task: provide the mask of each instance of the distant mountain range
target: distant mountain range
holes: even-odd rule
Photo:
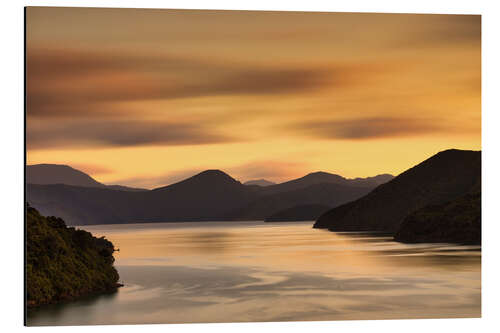
[[[126,187],[128,186],[114,185],[106,185],[97,181],[87,174],[83,172],[66,165],[50,164],[38,164],[34,165],[28,165],[26,168],[26,182],[29,184],[38,184],[42,185],[51,184],[62,184],[86,187],[91,187],[104,188],[128,191],[144,191],[145,189]]]
[[[228,217],[232,219],[259,220],[264,219],[278,212],[295,206],[316,204],[333,207],[352,201],[370,192],[375,187],[365,186],[356,186],[324,182],[310,184],[303,182],[300,187],[293,185],[289,189],[279,184],[267,187],[263,191],[259,192],[260,195],[249,203],[241,206],[237,209],[228,213]]]
[[[303,188],[307,186],[319,184],[332,184],[343,185],[351,187],[355,187],[374,188],[381,184],[391,180],[394,176],[387,174],[378,175],[373,177],[349,179],[338,175],[324,172],[314,172],[300,178],[271,186],[266,189],[268,194],[284,192]]]
[[[137,189],[116,185],[104,185],[83,172],[67,166],[45,164],[27,166],[27,201],[44,215],[61,216],[70,225],[147,222],[237,220],[297,221],[317,219],[314,228],[326,228],[332,231],[377,231],[394,234],[396,240],[406,242],[455,242],[478,244],[481,238],[481,152],[451,149],[439,153],[395,177],[385,174],[373,177],[348,179],[338,175],[321,172],[311,173],[303,177],[278,184],[271,184],[264,180],[251,181],[243,184],[220,170],[207,170],[177,183],[151,190]]]
[[[275,185],[276,183],[263,179],[259,179],[255,180],[251,180],[244,183],[244,185],[255,185],[264,187],[266,186]]]
[[[251,219],[262,220],[275,213],[295,206],[316,204],[334,207],[360,197],[372,190],[377,184],[393,177],[387,174],[368,178],[347,179],[341,176],[325,173],[314,173],[285,183],[265,186],[245,185],[219,170],[208,170],[177,183],[151,190],[134,189],[103,185],[84,173],[66,166],[52,165],[27,167],[27,201],[44,215],[52,215],[61,217],[70,225],[147,222],[222,220],[247,220]]]
[[[456,204],[452,202],[469,194],[479,196],[480,201],[481,183],[481,151],[468,151],[451,149],[441,152],[404,172],[388,182],[379,186],[363,197],[332,209],[320,216],[314,225],[315,228],[326,228],[332,231],[378,231],[396,233],[400,230],[403,221],[407,220],[407,228],[418,229],[408,223],[410,215],[415,213],[413,220],[418,220],[426,225],[432,223],[435,230],[439,230],[439,224],[443,222],[442,228],[447,229],[444,225],[444,218],[440,221],[430,218],[430,212],[437,216],[431,205],[442,205],[442,209],[446,209],[448,213],[445,220],[462,219],[461,214],[469,214],[465,211],[461,211],[455,207],[465,207],[465,199]],[[431,241],[436,239],[435,234],[441,233],[437,231],[432,235],[429,228],[428,234],[422,234],[418,241]],[[400,239],[408,238],[416,241],[417,237],[408,237],[402,232]],[[443,235],[449,231],[441,230]],[[477,208],[477,200],[473,202]],[[476,226],[480,227],[480,220]],[[421,232],[427,228],[422,227]],[[455,214],[454,218],[449,214]]]

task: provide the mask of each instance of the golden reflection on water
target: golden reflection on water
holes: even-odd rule
[[[393,242],[391,237],[357,233],[336,233],[311,228],[311,223],[293,223],[273,224],[258,222],[214,222],[204,223],[168,223],[139,225],[113,226],[94,226],[85,228],[99,235],[104,235],[113,242],[121,251],[115,253],[118,265],[135,265],[139,264],[156,265],[177,265],[212,266],[227,265],[256,266],[264,268],[298,271],[368,274],[386,274],[389,268],[394,273],[406,274],[405,267],[413,271],[416,267],[420,267],[419,275],[431,270],[457,269],[462,270],[476,270],[480,264],[480,252],[478,247],[455,246],[446,244],[416,244],[410,245]]]
[[[176,323],[369,319],[479,317],[481,313],[481,256],[480,247],[445,244],[401,244],[381,235],[354,233],[335,233],[310,228],[313,223],[215,222],[85,226],[87,230],[98,236],[104,235],[121,250],[115,253],[115,264],[125,285],[117,293],[77,302],[47,307],[28,313],[28,325],[136,324],[145,323]]]

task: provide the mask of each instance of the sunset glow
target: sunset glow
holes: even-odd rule
[[[472,15],[441,15],[161,10],[28,7],[27,12],[27,164],[47,163],[66,164],[88,173],[100,182],[150,188],[169,184],[206,169],[220,169],[241,181],[259,178],[280,182],[316,171],[336,173],[348,177],[364,177],[384,173],[397,174],[446,148],[481,150],[481,17]]]

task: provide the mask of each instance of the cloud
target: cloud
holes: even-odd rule
[[[81,120],[77,121],[39,122],[32,121],[28,122],[27,135],[27,149],[68,148],[86,148],[100,146],[111,147],[157,145],[175,145],[208,144],[235,141],[235,139],[219,134],[201,125],[181,123],[173,123],[157,121],[131,120]]]
[[[443,42],[474,42],[481,43],[481,22],[482,20],[481,15],[443,15],[443,17],[439,18],[442,24],[436,23],[433,30],[434,35],[440,36]],[[431,34],[424,37],[432,38]]]
[[[199,58],[173,56],[168,54],[143,55],[129,51],[109,53],[92,51],[57,49],[45,49],[29,48],[27,54],[27,116],[85,116],[91,113],[98,115],[106,112],[107,105],[102,103],[158,99],[170,99],[209,96],[230,95],[258,95],[302,92],[318,89],[328,84],[338,84],[344,70],[340,68],[330,69],[298,66],[286,67],[267,67],[233,63],[221,60],[203,60]]]
[[[39,48],[32,46],[27,53],[27,149],[98,147],[117,147],[147,145],[193,145],[239,141],[234,137],[229,137],[216,131],[223,122],[238,122],[233,112],[223,112],[201,113],[193,118],[188,115],[182,120],[163,118],[163,111],[159,108],[138,112],[137,105],[126,102],[161,100],[213,96],[244,95],[296,94],[321,88],[328,84],[341,85],[343,81],[350,82],[352,77],[346,74],[359,69],[343,67],[322,68],[303,66],[258,66],[200,57],[184,57],[158,53],[142,54],[132,50],[111,52],[71,49]],[[165,109],[164,116],[172,113]],[[158,121],[149,118],[153,114]]]
[[[424,134],[438,131],[442,129],[436,120],[425,120],[405,118],[375,117],[368,118],[341,120],[331,120],[308,122],[297,124],[287,127],[287,130],[295,131],[303,135],[313,137],[325,139],[341,139],[354,140],[373,139],[404,136],[410,136],[420,134]]]
[[[481,15],[420,15],[404,14],[402,15],[393,15],[388,18],[394,22],[405,22],[404,24],[396,23],[401,29],[401,33],[392,34],[387,47],[404,47],[413,49],[425,47],[430,47],[432,48],[453,45],[472,45],[481,43]]]

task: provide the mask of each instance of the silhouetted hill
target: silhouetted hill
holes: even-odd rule
[[[397,232],[404,218],[418,209],[431,204],[441,204],[477,190],[481,182],[481,151],[466,151],[453,149],[440,152],[414,167],[404,172],[390,181],[377,187],[366,196],[333,209],[320,216],[314,226],[316,228],[327,228],[333,231],[374,231]]]
[[[259,179],[255,180],[251,180],[244,183],[244,185],[255,185],[264,187],[272,185],[275,185],[276,183],[263,179]]]
[[[229,214],[230,218],[243,219],[264,219],[277,212],[294,206],[316,204],[334,207],[361,197],[374,188],[370,187],[350,186],[341,184],[329,183],[320,183],[292,190],[270,194],[264,191],[259,198]]]
[[[394,177],[386,174],[373,177],[363,178],[348,179],[338,175],[324,172],[314,172],[303,177],[279,184],[268,186],[264,190],[268,194],[291,191],[294,190],[307,187],[311,185],[326,183],[350,186],[369,187],[373,188],[379,185],[385,181],[388,181]]]
[[[119,185],[106,185],[97,181],[87,174],[79,170],[73,168],[67,165],[49,164],[38,164],[34,165],[28,165],[26,168],[26,182],[29,184],[37,184],[41,185],[54,184],[63,184],[76,186],[89,187],[106,188],[124,191],[143,191],[146,189],[135,188]]]
[[[48,185],[41,185],[27,184],[27,197],[30,203],[43,214],[60,216],[73,225],[144,222],[212,220],[223,218],[227,212],[248,204],[257,198],[258,194],[253,188],[242,184],[221,171],[215,170],[208,170],[178,183],[148,191],[118,191],[105,188],[85,187],[79,187],[60,184]]]
[[[114,245],[103,237],[99,238],[93,237],[91,233],[73,228],[68,228],[63,220],[52,216],[44,217],[35,209],[28,206],[26,218],[26,229],[27,233],[26,246],[26,284],[27,306],[31,307],[66,300],[70,300],[91,294],[108,292],[116,290],[119,277],[117,272],[113,265],[113,259]]]
[[[206,170],[200,173],[179,182],[166,186],[154,189],[153,191],[165,191],[174,189],[178,188],[193,187],[204,187],[215,186],[219,187],[224,188],[228,186],[242,188],[241,183],[222,171],[213,169],[215,170]]]
[[[45,185],[27,184],[27,201],[43,215],[48,215],[58,216],[64,219],[68,225],[78,225],[123,223],[132,222],[133,217],[139,213],[138,207],[141,202],[140,195],[148,192],[119,191],[105,188],[72,186],[63,184],[53,184]]]
[[[266,222],[295,221],[313,221],[317,219],[320,215],[327,211],[331,208],[330,206],[314,204],[310,204],[308,205],[300,205],[289,208],[275,213],[265,219]]]
[[[38,164],[36,165],[28,165],[26,168],[26,182],[32,184],[62,184],[89,187],[104,187],[105,185],[95,180],[85,173],[66,165],[46,164]]]
[[[162,221],[212,220],[222,218],[226,212],[247,204],[256,199],[259,194],[251,187],[242,184],[225,173],[219,170],[208,170],[180,182],[167,186],[155,189],[146,193],[142,198],[145,198],[144,205],[149,205],[148,209],[143,211],[141,220],[154,221]]]
[[[403,221],[400,228],[393,238],[397,241],[408,243],[428,243],[443,242],[469,244],[481,244],[481,192],[469,194],[447,203],[438,205],[429,205],[414,212],[407,216]]]

